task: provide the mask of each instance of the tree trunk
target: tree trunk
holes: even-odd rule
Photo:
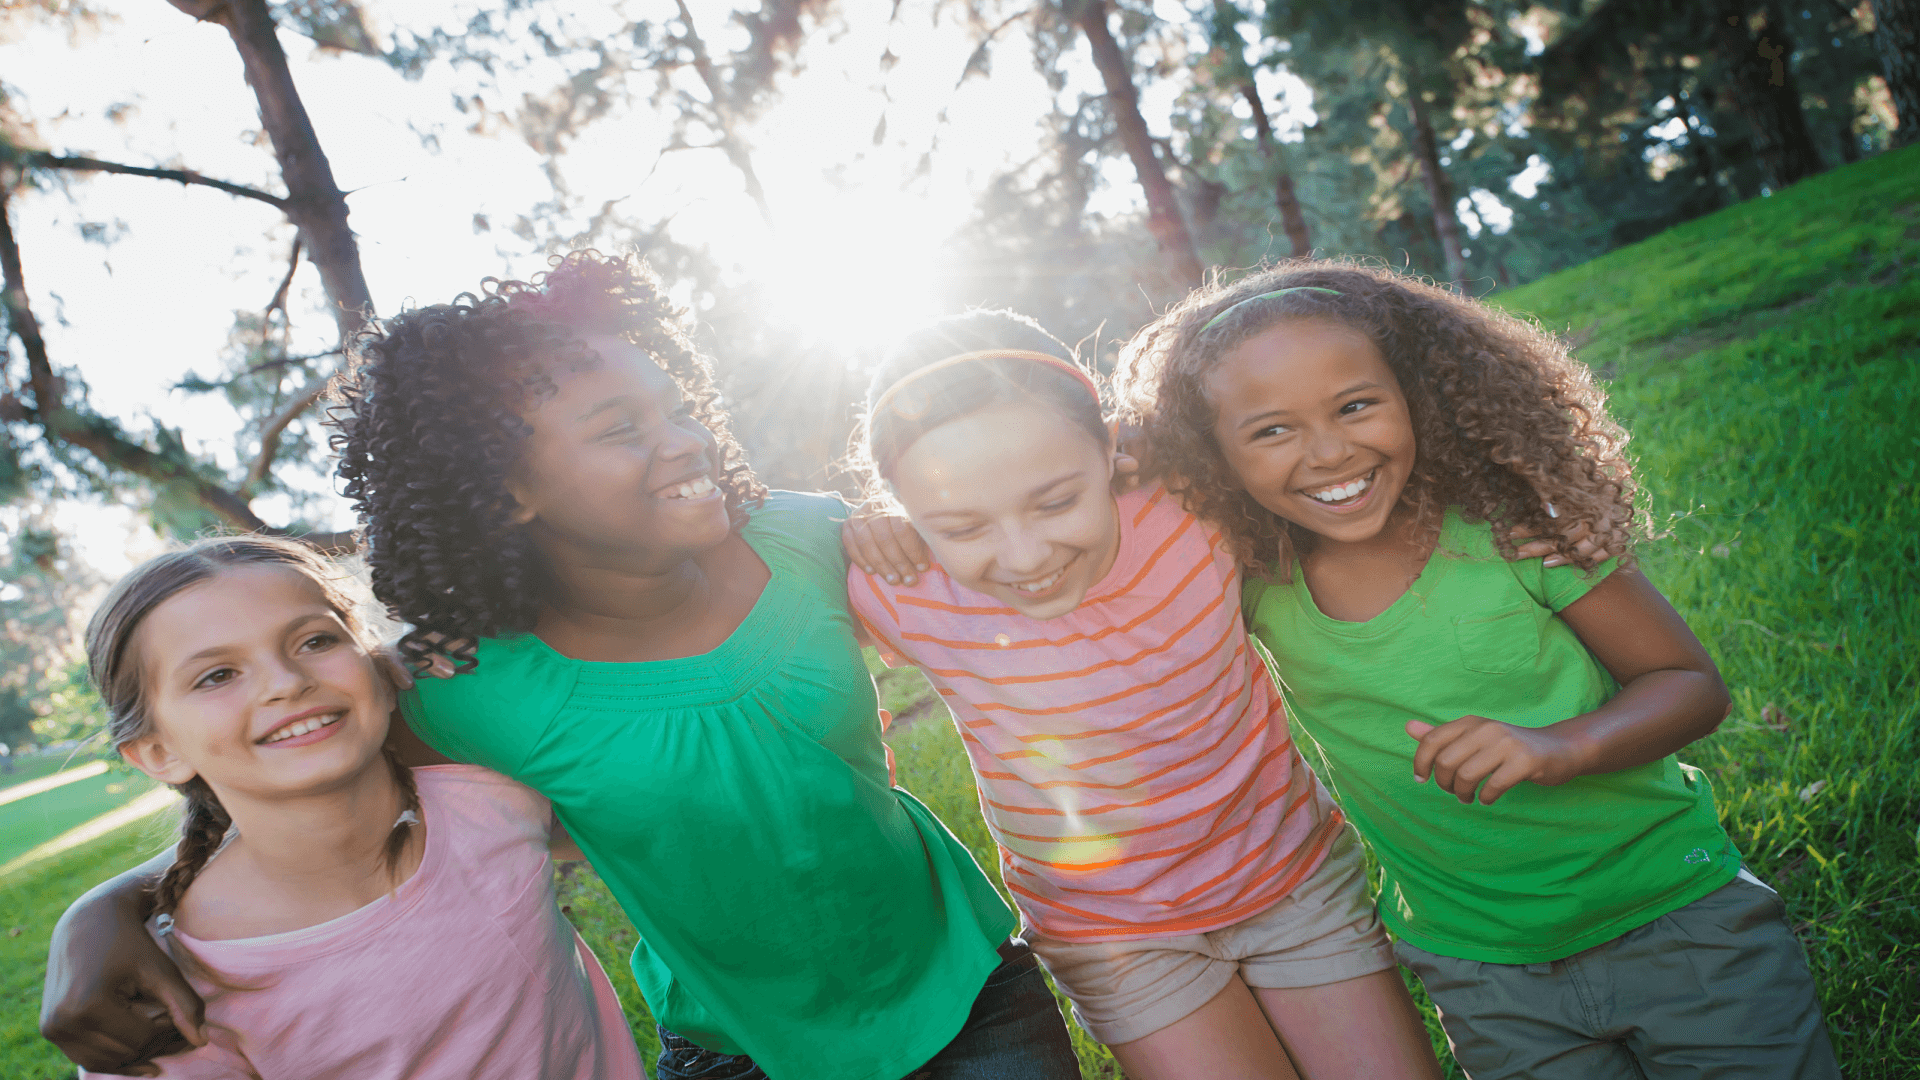
[[[1465,289],[1466,271],[1459,226],[1451,185],[1439,162],[1436,137],[1428,108],[1416,83],[1407,96],[1414,127],[1413,148],[1431,204],[1435,231],[1451,281],[1457,289]]]
[[[263,126],[270,140],[288,193],[285,212],[298,229],[310,261],[316,266],[331,304],[343,347],[351,340],[373,308],[360,263],[357,243],[347,221],[349,211],[291,77],[287,59],[277,39],[276,26],[265,0],[169,0],[176,8],[200,20],[215,22],[228,31],[243,62],[246,78],[255,93]]]
[[[1074,21],[1085,33],[1108,96],[1121,139],[1134,166],[1148,205],[1148,226],[1168,270],[1179,284],[1189,288],[1200,285],[1205,272],[1165,172],[1155,153],[1152,139],[1140,110],[1130,67],[1109,30],[1107,0],[1081,0],[1074,9]]]
[[[1798,87],[1791,70],[1792,41],[1786,32],[1784,21],[1768,8],[1759,40],[1754,39],[1739,0],[1717,0],[1712,10],[1719,50],[1728,70],[1734,99],[1751,132],[1754,153],[1768,188],[1777,191],[1821,171],[1823,166],[1801,108]]]
[[[1920,0],[1872,0],[1875,23],[1873,39],[1892,98],[1898,121],[1892,140],[1895,147],[1910,145],[1920,140]]]
[[[1306,258],[1312,251],[1309,229],[1295,194],[1294,183],[1286,164],[1284,153],[1274,135],[1269,118],[1259,97],[1254,81],[1249,76],[1240,83],[1241,95],[1250,107],[1258,141],[1264,155],[1275,169],[1275,202],[1295,258]]]

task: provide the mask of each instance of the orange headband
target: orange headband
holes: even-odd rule
[[[1097,405],[1100,398],[1098,387],[1092,376],[1079,366],[1055,356],[1033,351],[1013,349],[989,349],[968,352],[948,357],[910,372],[895,382],[876,399],[868,415],[878,416],[900,390],[921,377],[936,371],[968,362],[993,359],[1011,359],[1031,361],[1054,367],[1072,375],[1085,387]]]

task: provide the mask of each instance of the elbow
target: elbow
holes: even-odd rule
[[[1703,726],[1697,737],[1713,734],[1730,715],[1732,710],[1732,703],[1729,691],[1717,669],[1710,664],[1702,674],[1704,685],[1702,689],[1703,700],[1700,712],[1703,718]]]

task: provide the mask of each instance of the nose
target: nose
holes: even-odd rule
[[[1052,556],[1052,546],[1040,531],[1022,524],[1003,528],[995,553],[995,561],[1003,572],[1016,577],[1030,575],[1043,569]]]
[[[314,687],[317,683],[311,672],[295,658],[279,656],[267,662],[263,672],[263,685],[266,702],[274,702],[296,700]]]
[[[682,423],[668,423],[661,426],[661,434],[655,445],[654,452],[656,459],[661,462],[678,463],[703,455],[714,442],[702,426],[696,430]]]
[[[1305,463],[1313,467],[1323,469],[1335,468],[1347,462],[1352,456],[1352,447],[1345,435],[1337,426],[1326,426],[1311,432],[1306,446]]]

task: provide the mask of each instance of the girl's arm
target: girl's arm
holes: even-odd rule
[[[924,572],[930,565],[930,555],[924,541],[906,518],[895,514],[867,514],[851,516],[842,524],[841,537],[844,549],[850,561],[869,574],[877,574],[892,584],[915,585],[918,572]]]
[[[1612,772],[1661,759],[1715,730],[1730,708],[1730,698],[1715,665],[1680,616],[1652,584],[1634,570],[1619,569],[1559,613],[1621,686],[1619,693],[1594,711],[1540,728],[1526,728],[1472,715],[1439,726],[1409,721],[1407,733],[1421,742],[1414,758],[1414,773],[1422,783],[1430,776],[1464,803],[1472,801],[1477,788],[1481,804],[1491,804],[1522,780],[1554,786],[1578,776]]]
[[[41,1033],[75,1063],[93,1072],[143,1076],[159,1075],[150,1059],[206,1044],[203,1001],[184,979],[174,961],[154,941],[145,926],[151,908],[152,886],[174,861],[172,849],[86,892],[63,914],[52,932],[40,1021]]]

